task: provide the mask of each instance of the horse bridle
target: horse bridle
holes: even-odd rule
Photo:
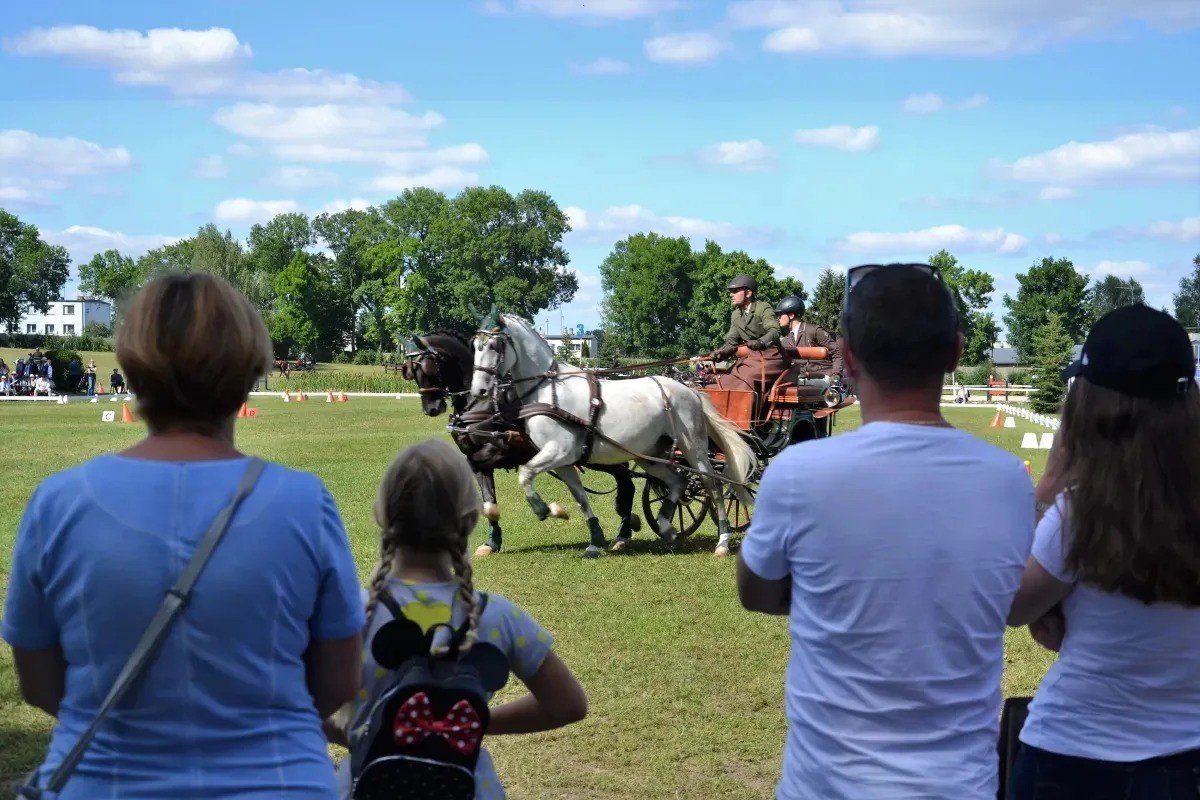
[[[424,387],[418,386],[418,394],[440,394],[451,396],[458,394],[450,390],[449,383],[445,380],[442,370],[442,355],[433,348],[425,346],[421,352],[407,355],[411,373],[415,381],[418,369],[437,383],[440,387]],[[425,370],[425,364],[429,358],[433,360],[434,371]]]
[[[494,350],[497,354],[497,364],[501,366],[510,340],[510,335],[497,328],[492,330],[477,330],[477,336],[487,336],[488,340],[487,347]],[[490,375],[498,379],[502,377],[499,368],[473,365],[473,371]]]

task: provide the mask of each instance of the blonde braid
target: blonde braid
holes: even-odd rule
[[[392,571],[393,563],[398,547],[394,536],[388,536],[388,532],[385,528],[382,535],[380,561],[373,574],[366,604],[366,622],[365,631],[369,631],[378,602],[379,594],[384,590],[388,577]]]
[[[473,583],[473,568],[465,553],[465,547],[453,547],[450,552],[451,561],[458,585],[458,593],[466,606],[468,626],[460,652],[469,651],[478,638],[478,627],[480,610]]]

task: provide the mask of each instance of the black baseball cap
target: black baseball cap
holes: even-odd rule
[[[1065,378],[1083,377],[1091,383],[1128,395],[1140,397],[1158,397],[1184,393],[1195,380],[1196,365],[1191,344],[1183,327],[1168,314],[1140,304],[1123,307],[1110,312],[1095,323],[1088,335],[1080,358],[1068,366],[1063,373]]]

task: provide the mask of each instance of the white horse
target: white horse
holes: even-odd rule
[[[613,464],[634,461],[668,488],[656,524],[662,537],[672,541],[676,534],[671,518],[687,482],[679,469],[649,458],[672,460],[677,450],[686,465],[697,472],[711,497],[718,520],[717,556],[729,554],[730,530],[723,500],[723,486],[707,456],[710,436],[725,455],[724,477],[732,482],[732,490],[748,507],[753,501],[744,485],[758,467],[755,456],[734,425],[721,417],[704,394],[668,378],[651,377],[601,382],[600,403],[588,463]],[[479,332],[474,339],[474,373],[470,392],[481,399],[495,392],[499,382],[510,381],[524,404],[549,404],[581,420],[589,419],[593,396],[585,371],[555,361],[553,349],[525,319],[504,313],[497,328]],[[543,520],[552,513],[534,488],[533,479],[542,472],[553,471],[568,487],[587,519],[591,540],[584,555],[596,558],[605,546],[605,539],[574,465],[583,460],[589,437],[586,427],[545,413],[527,418],[526,435],[539,452],[518,470],[519,481],[536,516]],[[625,543],[618,539],[613,548],[618,549]]]

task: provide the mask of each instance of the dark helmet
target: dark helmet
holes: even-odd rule
[[[781,299],[776,305],[774,309],[776,315],[787,314],[802,316],[805,311],[805,304],[801,297],[794,295],[790,295]]]
[[[727,288],[731,291],[739,289],[747,289],[753,291],[757,291],[757,284],[756,280],[752,275],[746,274],[740,274],[733,277]]]

